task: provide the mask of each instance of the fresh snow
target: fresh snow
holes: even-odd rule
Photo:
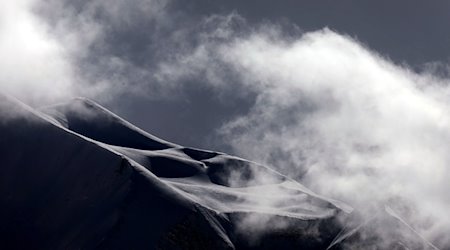
[[[223,153],[184,147],[160,139],[138,128],[92,101],[82,98],[36,110],[10,97],[0,95],[0,200],[0,248],[5,249],[248,249],[328,249],[340,249],[364,237],[357,235],[371,223],[357,218],[357,213],[344,203],[322,197],[293,180],[265,166]],[[388,210],[394,225],[407,232],[398,237],[398,241],[387,246],[421,247],[433,250],[432,245],[420,237],[392,211]]]

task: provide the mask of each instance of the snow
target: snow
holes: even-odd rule
[[[184,147],[160,139],[138,128],[92,101],[81,98],[36,110],[12,98],[0,95],[0,156],[2,160],[0,168],[0,246],[5,249],[117,249],[192,248],[196,249],[295,248],[306,246],[311,249],[341,248],[347,238],[355,236],[361,225],[353,226],[348,234],[343,222],[355,216],[351,208],[341,202],[328,199],[316,194],[300,184],[265,166],[223,153]],[[424,240],[420,243],[432,249],[432,245]],[[391,216],[397,221],[397,216]]]

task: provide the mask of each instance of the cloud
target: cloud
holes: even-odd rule
[[[448,196],[450,170],[449,163],[450,115],[448,79],[415,73],[407,68],[396,65],[347,36],[325,29],[305,34],[294,41],[287,41],[281,37],[274,37],[264,32],[257,32],[249,36],[218,47],[222,60],[239,73],[242,84],[257,94],[256,102],[249,113],[223,126],[221,132],[237,152],[247,158],[273,166],[282,172],[297,179],[320,194],[345,201],[366,215],[372,214],[386,205],[397,208],[402,217],[424,236],[439,245],[450,245],[449,238],[444,235],[450,228],[450,222],[445,214],[450,208]]]
[[[0,11],[0,53],[4,56],[0,63],[0,86],[1,90],[22,98],[30,99],[35,101],[44,97],[60,97],[65,96],[71,91],[74,77],[72,68],[66,57],[66,50],[56,40],[52,39],[48,32],[46,25],[37,18],[31,12],[31,7],[34,1],[26,0],[6,2]]]
[[[450,228],[446,214],[450,207],[448,195],[450,171],[448,155],[450,136],[449,80],[444,72],[445,64],[432,62],[420,73],[402,65],[398,65],[366,47],[355,39],[325,28],[320,30],[299,35],[274,24],[267,24],[255,27],[248,27],[244,19],[235,13],[225,16],[212,16],[204,22],[216,22],[216,32],[206,29],[199,45],[160,64],[159,79],[176,82],[188,78],[200,78],[224,92],[232,93],[245,98],[241,93],[251,93],[256,96],[254,104],[248,113],[223,125],[219,131],[223,141],[228,143],[236,153],[246,158],[272,166],[281,172],[295,178],[318,193],[347,202],[368,217],[379,212],[386,206],[394,210],[427,239],[439,246],[449,246],[450,240],[446,235]],[[386,224],[381,223],[376,229],[381,233]]]
[[[148,83],[145,79],[151,77],[151,71],[145,66],[134,61],[136,53],[146,54],[140,48],[136,48],[131,44],[127,47],[126,43],[144,44],[148,41],[148,46],[153,46],[152,39],[160,41],[152,31],[158,32],[166,27],[171,27],[170,19],[166,18],[164,10],[168,2],[164,0],[102,1],[53,1],[20,0],[6,3],[0,11],[0,49],[3,59],[0,63],[0,90],[31,104],[45,104],[80,95],[98,99],[111,97],[116,94],[128,91],[140,92],[133,88],[133,83],[142,82]],[[142,42],[139,36],[134,42],[129,35],[143,34],[150,40]],[[125,39],[122,41],[116,41],[112,39]],[[125,48],[122,52],[119,48]]]
[[[95,86],[100,89],[95,98],[106,98],[121,94],[130,92],[136,95],[142,94],[158,96],[158,91],[164,92],[165,88],[161,87],[159,82],[154,80],[153,63],[175,48],[173,34],[177,33],[179,17],[175,10],[168,14],[171,0],[116,0],[112,1],[96,0],[94,1],[50,1],[38,5],[38,14],[54,29],[54,33],[58,36],[58,40],[69,48],[73,64],[77,70],[77,75],[83,78],[86,83],[83,87],[90,87]]]
[[[125,91],[153,96],[180,88],[182,83],[195,82],[216,88],[218,94],[225,93],[248,99],[251,94],[256,100],[248,113],[223,125],[219,132],[223,141],[229,144],[237,154],[274,167],[281,172],[297,179],[320,194],[343,200],[364,213],[369,214],[384,204],[394,208],[420,233],[439,246],[449,246],[450,221],[446,213],[450,210],[449,179],[450,93],[447,66],[435,62],[428,65],[425,73],[417,73],[404,66],[396,65],[352,38],[327,29],[301,34],[295,26],[287,27],[267,23],[251,27],[237,12],[226,15],[212,15],[200,20],[190,19],[170,9],[170,1],[145,0],[85,1],[49,1],[20,0],[6,2],[0,12],[0,52],[4,58],[0,63],[0,90],[32,103],[43,103],[78,95],[106,97]]]

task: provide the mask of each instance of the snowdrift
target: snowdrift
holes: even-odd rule
[[[370,246],[389,249],[435,249],[432,245],[420,237],[391,210],[381,211],[389,216],[392,229],[401,228],[401,233],[393,241],[381,246],[377,243],[377,235],[372,235],[370,227],[378,218],[359,218],[352,208],[343,203],[322,197],[314,193],[295,181],[265,166],[223,153],[184,147],[160,139],[136,127],[92,101],[81,98],[36,110],[12,98],[0,94],[0,249],[300,249],[342,249],[355,244],[364,248]]]

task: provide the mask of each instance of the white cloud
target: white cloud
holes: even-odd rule
[[[201,44],[193,50],[160,64],[160,79],[177,82],[186,78],[199,77],[222,90],[236,93],[249,92],[256,94],[256,100],[250,112],[225,124],[220,130],[223,140],[229,143],[237,154],[255,161],[270,165],[284,173],[294,177],[321,194],[345,201],[368,216],[387,205],[396,209],[411,225],[428,239],[440,246],[450,246],[450,239],[445,235],[450,229],[450,221],[446,215],[450,208],[450,199],[448,195],[450,171],[450,145],[450,80],[430,68],[421,73],[416,73],[405,66],[396,65],[352,38],[326,29],[297,36],[286,36],[280,27],[267,25],[249,29],[245,35],[228,24],[242,21],[236,13],[226,17],[215,16],[211,19],[219,22],[217,33],[206,29]],[[213,34],[222,34],[219,38]]]
[[[46,25],[34,16],[31,11],[33,1],[29,0],[21,0],[17,1],[8,1],[3,4],[0,13],[0,54],[2,54],[2,59],[0,62],[0,86],[1,90],[23,99],[24,98],[36,101],[42,98],[53,97],[60,97],[65,96],[72,91],[73,71],[69,61],[67,60],[65,48],[49,35]]]
[[[113,25],[126,27],[135,23],[133,6],[150,13],[149,21],[168,26],[173,25],[163,12],[166,1],[137,0],[128,5],[125,1],[117,0],[111,6],[105,1],[93,1],[78,12],[63,5],[58,7],[57,1],[49,1],[47,11],[62,10],[66,17],[56,15],[56,25],[50,26],[35,15],[33,8],[37,2],[33,0],[6,1],[0,10],[0,52],[3,58],[0,64],[0,90],[32,103],[53,100],[70,96],[98,93],[107,85],[108,93],[116,91],[114,87],[147,78],[155,79],[158,88],[166,89],[166,82],[180,82],[187,78],[202,79],[225,91],[253,92],[258,98],[249,113],[223,126],[221,133],[239,155],[271,165],[283,172],[300,179],[308,186],[319,193],[347,201],[358,209],[369,212],[382,204],[392,204],[396,200],[406,200],[413,212],[406,216],[410,223],[426,237],[439,245],[450,245],[446,232],[450,231],[450,220],[446,214],[450,210],[449,183],[450,98],[449,80],[442,75],[434,76],[432,70],[420,75],[406,68],[394,64],[366,48],[353,39],[326,29],[305,34],[300,37],[287,37],[275,27],[265,26],[249,29],[242,18],[235,13],[229,16],[213,16],[206,19],[200,31],[187,28],[171,31],[178,40],[193,34],[201,43],[192,50],[190,43],[184,48],[174,48],[174,53],[167,55],[167,61],[159,63],[157,70],[142,68],[125,59],[105,53],[91,69],[81,68],[76,60],[90,56],[92,46],[102,47],[105,32]],[[103,13],[105,19],[98,20],[97,13]]]
[[[72,3],[68,1],[55,1],[20,0],[5,2],[0,11],[0,52],[4,58],[0,61],[0,90],[31,104],[44,104],[79,95],[98,98],[107,98],[126,91],[135,91],[129,83],[143,80],[151,75],[151,70],[142,68],[125,59],[108,52],[105,48],[110,45],[105,40],[105,35],[113,29],[137,32],[136,28],[131,26],[147,22],[142,28],[147,28],[152,25],[159,27],[170,26],[170,22],[165,13],[166,0],[102,1],[103,0]]]
[[[257,100],[250,113],[225,125],[221,131],[238,153],[253,160],[272,165],[281,171],[297,178],[314,190],[322,194],[346,201],[359,210],[369,214],[385,205],[398,206],[404,199],[415,212],[405,216],[413,226],[429,239],[442,245],[450,243],[448,238],[443,237],[450,227],[446,214],[450,207],[450,201],[448,197],[450,170],[449,164],[450,114],[448,80],[425,74],[421,75],[394,64],[350,38],[325,29],[305,34],[297,40],[288,42],[282,37],[267,36],[265,32],[257,32],[216,48],[222,57],[223,62],[232,66],[241,76],[241,83],[257,93]]]

